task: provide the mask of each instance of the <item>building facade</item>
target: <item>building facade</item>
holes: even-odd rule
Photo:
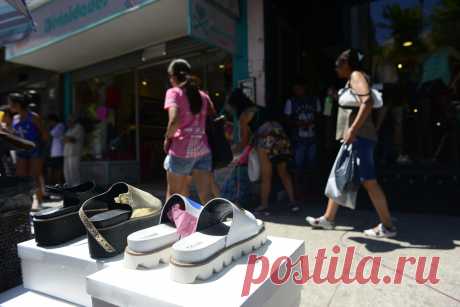
[[[181,57],[190,61],[203,89],[208,92],[218,107],[223,106],[226,94],[235,86],[245,86],[247,92],[252,94],[259,104],[264,104],[263,1],[251,0],[218,1],[198,0],[65,0],[55,0],[41,3],[31,11],[38,29],[26,39],[6,48],[6,61],[60,73],[62,80],[63,113],[65,117],[72,113],[78,113],[87,132],[84,152],[83,177],[94,180],[103,185],[122,178],[130,182],[152,180],[162,173],[162,163],[164,156],[161,145],[167,119],[162,107],[165,92],[169,85],[166,70],[169,60]]]

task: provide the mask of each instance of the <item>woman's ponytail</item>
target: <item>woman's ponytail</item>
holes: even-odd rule
[[[168,73],[176,78],[179,84],[180,88],[184,89],[190,104],[190,109],[193,115],[200,113],[202,106],[203,102],[196,79],[191,75],[191,68],[190,64],[186,61],[182,59],[178,59],[171,62],[168,69]]]

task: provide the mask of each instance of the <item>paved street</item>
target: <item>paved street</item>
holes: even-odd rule
[[[267,227],[270,235],[280,236],[304,240],[307,255],[311,258],[316,255],[317,249],[327,248],[327,255],[331,255],[333,245],[339,245],[342,250],[340,259],[344,259],[346,246],[355,246],[358,254],[355,261],[365,256],[381,256],[384,267],[380,271],[380,275],[388,274],[393,276],[398,257],[403,256],[424,256],[429,257],[440,256],[440,261],[438,277],[441,281],[436,285],[419,285],[414,281],[415,269],[408,265],[401,285],[360,285],[356,284],[346,285],[318,285],[307,283],[304,287],[302,293],[302,306],[444,306],[460,306],[460,218],[456,217],[406,214],[396,214],[399,236],[395,239],[376,240],[367,238],[362,235],[362,230],[372,226],[376,223],[376,214],[371,211],[360,211],[354,212],[344,209],[339,216],[337,230],[331,231],[315,230],[305,226],[303,214],[299,216],[274,217],[268,219]],[[305,210],[306,214],[318,216],[321,212],[322,206],[312,206]]]

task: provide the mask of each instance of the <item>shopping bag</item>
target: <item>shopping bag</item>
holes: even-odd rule
[[[240,166],[247,166],[249,180],[252,182],[257,182],[260,178],[260,174],[261,172],[260,167],[260,163],[257,151],[252,145],[247,145],[244,149],[242,153],[237,159],[237,164]]]
[[[334,168],[336,184],[338,189],[343,192],[354,188],[354,186],[359,185],[359,177],[357,173],[357,158],[356,153],[353,149],[353,145],[352,144],[348,145],[343,145],[339,151],[338,160]]]
[[[357,194],[359,187],[359,185],[351,185],[345,190],[340,190],[337,185],[336,177],[336,173],[335,171],[343,153],[346,149],[346,145],[342,145],[333,166],[329,176],[325,190],[325,195],[339,205],[355,210],[356,206]]]

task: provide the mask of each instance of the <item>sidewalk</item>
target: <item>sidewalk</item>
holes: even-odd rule
[[[360,255],[355,257],[354,264],[363,256],[382,256],[382,265],[379,276],[394,275],[394,269],[400,256],[415,257],[424,256],[428,257],[425,273],[429,271],[430,257],[439,256],[440,260],[438,275],[440,282],[435,285],[420,285],[415,282],[415,268],[408,264],[405,271],[406,273],[400,285],[371,284],[331,285],[325,283],[320,285],[307,282],[302,291],[302,306],[351,306],[355,307],[368,306],[376,307],[393,306],[460,306],[460,218],[456,217],[407,214],[395,214],[399,235],[396,239],[377,240],[368,238],[362,234],[362,230],[372,227],[377,223],[376,214],[372,211],[352,211],[344,209],[339,213],[336,230],[332,231],[316,230],[308,227],[304,221],[304,215],[320,216],[324,207],[320,206],[311,206],[298,215],[271,217],[267,218],[267,228],[270,235],[305,240],[306,253],[312,262],[318,249],[326,248],[326,256],[332,255],[332,247],[337,244],[342,249],[338,259],[344,259],[346,247],[353,246]],[[341,265],[340,260],[337,272],[341,272]],[[322,276],[329,265],[325,265]],[[310,271],[313,266],[310,262]]]

